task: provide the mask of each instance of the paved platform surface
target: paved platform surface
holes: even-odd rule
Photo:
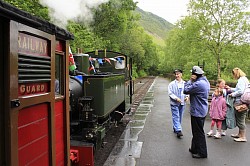
[[[246,166],[250,166],[250,124],[247,120],[247,134],[248,142],[234,142],[230,135],[237,132],[238,128],[227,130],[227,135],[221,139],[207,138],[208,155],[208,159],[193,159],[188,150],[190,146],[192,137],[191,130],[190,116],[188,110],[189,104],[187,104],[183,120],[183,133],[184,135],[182,139],[178,139],[172,130],[172,124],[171,113],[169,103],[169,99],[167,91],[167,87],[170,81],[164,78],[157,77],[145,98],[134,114],[132,119],[104,165],[107,166],[202,166],[236,166],[234,165]],[[205,132],[209,132],[211,119],[207,116],[205,124]]]

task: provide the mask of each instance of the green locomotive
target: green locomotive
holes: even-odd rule
[[[114,122],[115,126],[121,120],[124,114],[130,110],[132,99],[133,86],[132,81],[132,63],[128,56],[121,53],[103,50],[99,50],[83,54],[79,53],[74,55],[75,62],[77,67],[77,72],[71,73],[70,80],[70,102],[71,109],[70,113],[71,117],[71,137],[75,140],[83,140],[94,143],[96,148],[99,148],[105,135],[106,129],[104,124],[113,124],[109,122]]]

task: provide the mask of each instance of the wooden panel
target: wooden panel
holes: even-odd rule
[[[63,104],[64,104],[63,101],[59,101],[55,103],[55,128],[56,136],[55,134],[56,140],[56,165],[65,165],[65,154],[66,154],[65,150],[68,150],[65,148],[66,142],[66,137],[64,136],[65,130],[65,125],[64,127],[65,122],[65,118]]]
[[[59,113],[61,114],[56,114],[55,117],[56,118],[55,125],[56,130],[58,130],[63,129],[64,125],[64,121],[63,123],[64,119],[63,115],[64,117],[63,113]],[[58,109],[57,107],[56,109]],[[61,107],[60,109],[62,109]]]
[[[64,149],[65,147],[65,142],[63,132],[65,131],[62,129],[58,130],[56,130],[56,154],[59,155],[64,155],[60,153],[62,153],[66,150]]]
[[[49,160],[47,156],[47,154],[45,154],[42,156],[37,160],[29,164],[31,165],[28,166],[40,166],[38,165],[43,166],[48,166],[49,164]]]
[[[65,162],[64,151],[62,150],[61,152],[57,151],[58,152],[56,156],[56,166],[65,166],[66,165]]]
[[[4,23],[4,19],[0,17],[0,52],[0,81],[1,79],[0,86],[0,136],[1,134],[0,141],[0,165],[3,165],[5,161],[4,160],[5,156],[4,147],[5,143],[3,135],[4,135],[4,126],[5,128],[4,121],[4,106],[4,96],[6,92],[5,93],[4,82],[5,84],[4,78],[4,74],[6,71],[4,64],[6,64],[6,58],[4,58],[4,42],[6,42],[3,36],[4,32],[3,29]]]
[[[40,166],[49,165],[49,129],[48,124],[49,126],[48,115],[48,105],[46,104],[41,104],[26,108],[25,108],[19,111],[18,120],[18,148],[19,166],[32,164],[33,165],[32,163],[38,163],[38,165],[36,166]],[[41,161],[43,162],[38,162]]]
[[[24,125],[26,126],[18,127],[18,135],[19,141],[18,139],[19,148],[23,148],[21,147],[25,146],[31,142],[33,142],[43,137],[48,136],[48,119],[47,118],[31,123]]]
[[[49,147],[48,143],[49,141],[48,137],[43,137],[36,141],[26,145],[25,147],[21,148],[18,150],[19,162],[19,166],[29,165],[30,164],[39,161],[41,161],[41,158],[47,158],[46,160],[50,161],[49,160],[49,156],[48,151],[49,151],[48,147]],[[44,165],[42,165],[41,163],[35,166],[47,166],[50,164],[48,163]]]
[[[32,106],[34,107],[28,107],[20,111],[19,115],[18,116],[18,126],[20,127],[25,125],[26,124],[27,124],[40,120],[48,117],[48,105],[44,104],[40,104],[42,105]],[[29,116],[26,115],[28,114]],[[45,110],[47,111],[44,111]]]

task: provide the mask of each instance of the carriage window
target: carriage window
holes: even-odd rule
[[[63,60],[63,56],[58,54],[56,54],[55,59],[55,94],[58,95],[63,95],[63,91],[62,88],[63,84],[62,75],[61,73],[64,71],[62,71],[63,67],[62,69]]]
[[[125,57],[123,56],[118,56],[113,59],[117,60],[115,62],[115,69],[124,69],[125,67]]]

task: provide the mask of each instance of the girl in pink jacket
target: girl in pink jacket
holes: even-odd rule
[[[218,129],[214,137],[218,139],[221,138],[221,134],[222,122],[225,118],[226,114],[227,107],[225,98],[223,96],[223,90],[220,88],[216,88],[214,94],[214,95],[211,102],[210,107],[209,113],[212,120],[211,123],[211,130],[206,134],[210,137],[213,136],[213,131],[215,123]]]

